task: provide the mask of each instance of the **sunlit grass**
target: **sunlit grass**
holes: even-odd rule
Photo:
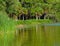
[[[15,25],[14,21],[8,18],[7,14],[4,12],[0,12],[0,46],[12,46],[12,42],[14,38]]]
[[[23,20],[25,21],[21,20],[16,21],[16,23],[17,25],[22,24],[41,24],[48,23],[52,23],[52,21],[48,19],[43,19],[45,20],[41,19],[39,20],[31,19],[29,20]]]
[[[9,31],[14,30],[14,27],[15,25],[13,20],[10,20],[5,12],[0,12],[0,31]]]

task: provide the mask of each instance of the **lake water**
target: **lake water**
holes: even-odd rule
[[[60,46],[60,26],[51,25],[47,24],[49,25],[38,25],[40,24],[32,26],[31,26],[27,28],[21,28],[20,30],[20,27],[18,31],[14,36],[13,33],[8,34],[10,35],[2,33],[5,35],[1,35],[0,33],[0,46]]]

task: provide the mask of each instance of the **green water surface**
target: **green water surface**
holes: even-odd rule
[[[42,25],[35,25],[37,26],[32,26],[27,28],[23,28],[18,30],[17,31],[15,34],[11,33],[0,33],[0,46],[60,46],[60,26],[56,26],[52,25],[54,26],[50,25],[52,26]]]

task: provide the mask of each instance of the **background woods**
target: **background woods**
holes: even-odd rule
[[[36,19],[36,20],[40,19],[44,19],[45,17],[46,16],[50,18],[53,18],[51,16],[55,16],[53,17],[58,18],[59,21],[60,15],[60,4],[59,6],[60,2],[59,0],[0,0],[0,11],[3,11],[7,13],[10,18],[21,20],[19,19],[23,20],[30,19]],[[49,14],[51,14],[51,15],[50,17]],[[53,14],[54,14],[55,15],[53,15]]]

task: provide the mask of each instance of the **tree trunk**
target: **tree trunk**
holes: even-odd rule
[[[36,20],[38,20],[38,16],[36,14]]]
[[[17,20],[17,16],[15,15],[13,15],[13,19],[16,20]]]
[[[23,17],[23,22],[24,20],[24,15]]]

